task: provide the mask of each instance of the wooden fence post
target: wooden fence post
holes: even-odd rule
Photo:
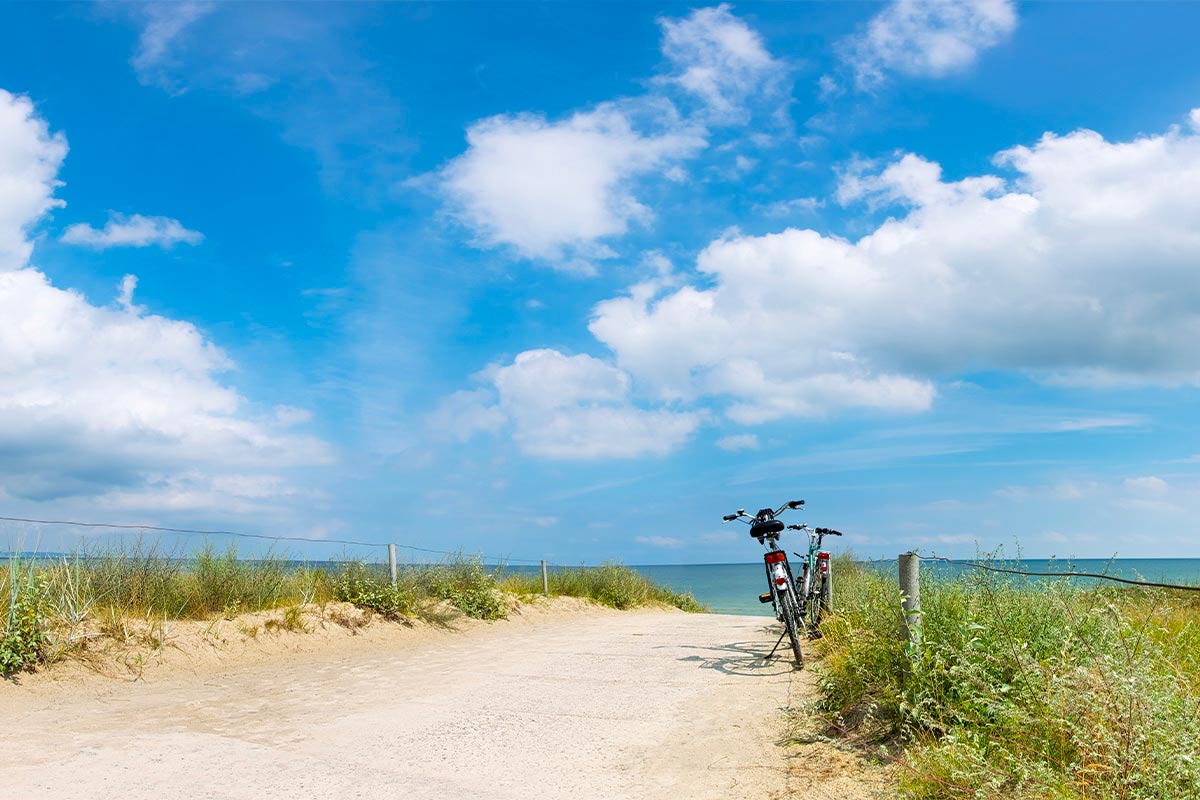
[[[543,595],[548,597],[548,585],[547,562],[543,559],[541,562],[541,569],[543,589]]]
[[[920,558],[916,553],[910,551],[899,555],[899,582],[902,595],[902,602],[906,640],[910,646],[915,647],[921,644],[921,618],[919,570]]]
[[[388,543],[388,553],[390,577],[393,588],[397,587],[398,583],[398,577],[396,555],[396,548],[395,544]]]

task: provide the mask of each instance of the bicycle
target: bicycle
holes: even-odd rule
[[[830,554],[822,549],[823,539],[826,535],[842,536],[842,532],[822,527],[811,529],[806,525],[789,525],[789,529],[807,531],[809,538],[809,546],[806,554],[794,553],[797,557],[804,558],[804,562],[799,590],[801,601],[802,616],[806,624],[808,637],[812,639],[820,638],[821,634],[819,627],[822,617],[833,611],[833,578],[830,558]]]
[[[760,603],[771,602],[777,619],[784,624],[784,632],[764,660],[771,659],[786,635],[789,639],[797,667],[803,667],[803,654],[801,648],[801,636],[805,626],[804,616],[796,586],[786,552],[777,546],[781,532],[785,530],[785,524],[776,517],[785,510],[795,510],[803,508],[804,500],[791,500],[776,510],[769,508],[762,509],[752,516],[743,509],[723,517],[724,522],[740,520],[750,525],[750,535],[768,548],[763,557],[770,591],[759,596]]]

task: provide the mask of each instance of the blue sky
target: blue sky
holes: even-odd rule
[[[804,497],[807,521],[847,531],[846,546],[867,557],[916,548],[952,556],[1001,546],[1033,556],[1200,556],[1200,437],[1195,414],[1200,367],[1200,72],[1191,56],[1200,5],[1179,3],[906,2],[691,5],[587,3],[331,4],[5,4],[0,89],[0,515],[67,518],[357,539],[573,562],[620,558],[633,564],[753,560],[754,542],[718,522],[722,513]],[[61,545],[61,532],[11,523],[8,538]]]

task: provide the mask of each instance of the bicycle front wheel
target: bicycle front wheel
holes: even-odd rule
[[[780,592],[781,614],[791,645],[797,667],[803,667],[803,654],[801,648],[801,644],[803,625],[803,618],[795,597],[791,591]]]

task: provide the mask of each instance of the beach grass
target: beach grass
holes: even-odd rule
[[[624,610],[643,606],[658,605],[672,606],[688,612],[702,612],[706,610],[691,593],[676,592],[659,585],[635,570],[618,562],[607,562],[599,567],[554,568],[547,573],[549,595],[586,598],[610,607]],[[543,586],[540,574],[510,574],[503,579],[502,586],[510,593],[527,596],[541,594]]]
[[[479,558],[459,553],[436,564],[402,566],[394,585],[383,565],[350,560],[300,564],[274,551],[243,559],[233,545],[224,550],[208,545],[188,554],[167,550],[155,542],[137,541],[124,546],[54,558],[10,557],[0,570],[0,674],[8,675],[66,655],[97,624],[113,638],[127,639],[127,620],[141,620],[141,628],[164,630],[176,620],[235,619],[239,614],[280,609],[283,615],[264,624],[263,631],[304,630],[301,608],[344,601],[386,619],[446,621],[449,606],[474,619],[493,620],[506,617],[514,597],[528,600],[541,593],[541,578],[485,565]],[[693,611],[702,610],[693,597],[663,589],[628,567],[612,563],[600,567],[556,568],[551,574],[551,594],[586,598],[618,609],[663,603]]]
[[[1200,797],[1200,595],[1172,590],[1074,585],[1068,581],[1038,582],[979,572],[921,578],[922,642],[919,648],[905,643],[897,579],[842,558],[833,566],[838,577],[838,613],[823,625],[821,672],[822,708],[836,731],[884,749],[899,760],[900,796],[925,800],[952,798],[1054,798],[1058,800],[1170,800]]]

